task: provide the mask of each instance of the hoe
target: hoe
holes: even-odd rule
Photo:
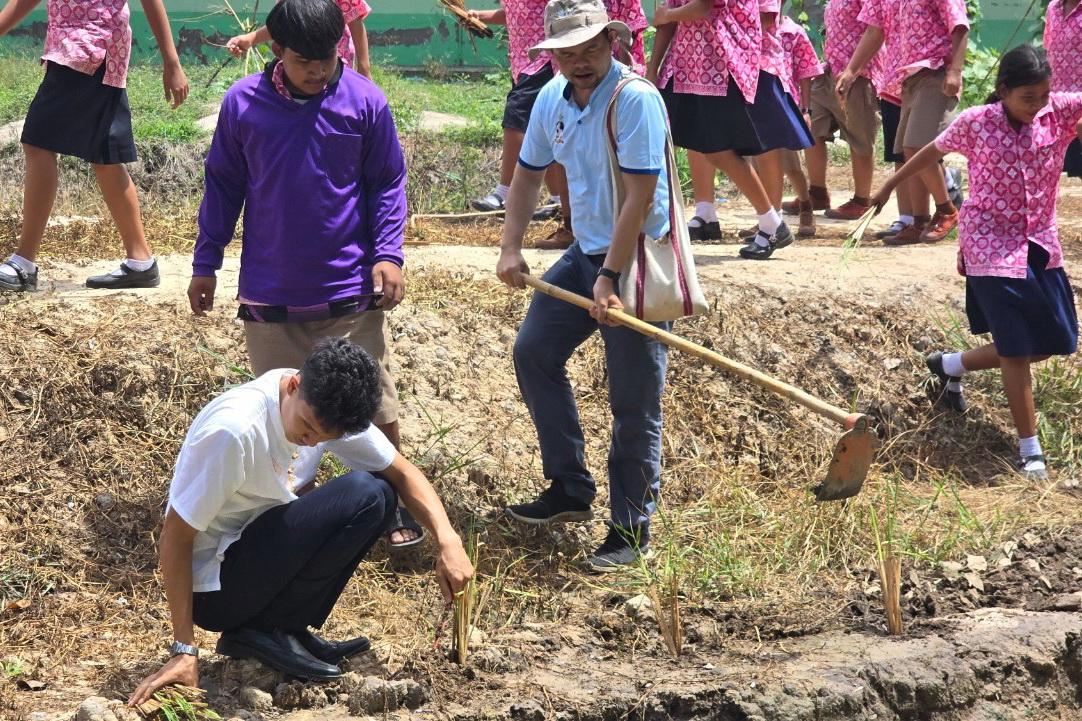
[[[713,365],[752,382],[766,390],[793,401],[843,427],[845,431],[836,445],[824,480],[811,489],[817,501],[830,501],[846,499],[859,493],[872,461],[876,438],[871,429],[871,420],[867,415],[849,412],[814,397],[806,392],[676,335],[662,330],[619,310],[608,310],[608,319],[655,339],[669,346],[702,359]],[[524,281],[533,288],[550,296],[588,310],[593,306],[592,300],[557,287],[530,275],[523,275]]]

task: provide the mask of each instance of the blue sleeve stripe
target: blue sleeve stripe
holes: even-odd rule
[[[520,157],[517,162],[524,167],[530,170],[537,171],[542,171],[547,169],[548,165],[539,166],[531,165],[525,161]]]
[[[639,175],[660,175],[662,169],[631,169],[623,166],[619,166],[620,170],[625,173]]]

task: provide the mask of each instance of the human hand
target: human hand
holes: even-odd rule
[[[663,4],[655,8],[652,25],[656,28],[672,22],[670,15],[671,11],[669,7]]]
[[[467,11],[467,14],[471,17],[484,23],[488,24],[492,23],[497,11],[493,10],[476,10],[472,9]]]
[[[214,297],[216,286],[216,278],[209,276],[192,276],[187,293],[193,314],[197,316],[205,316],[207,311],[213,310]]]
[[[506,249],[501,251],[496,273],[500,280],[512,288],[521,289],[527,287],[522,277],[524,273],[529,275],[530,269],[524,259],[520,250],[512,250]]]
[[[405,291],[405,286],[400,266],[390,261],[382,261],[375,264],[372,269],[373,287],[373,293],[383,295],[375,304],[382,310],[391,310],[402,301]]]
[[[245,33],[232,38],[227,42],[225,47],[230,54],[238,58],[248,51],[253,47],[255,39],[253,33]]]
[[[610,325],[619,325],[615,321],[608,319],[608,310],[623,310],[624,307],[616,292],[614,281],[610,278],[601,275],[596,279],[593,289],[593,297],[594,303],[589,312],[591,316],[601,324]]]
[[[836,84],[835,91],[839,98],[839,102],[844,106],[845,100],[850,90],[856,79],[856,75],[847,68],[838,76]]]
[[[163,83],[166,101],[171,103],[173,110],[178,107],[187,99],[189,92],[189,83],[185,73],[180,63],[176,61],[167,63],[163,70]]]
[[[876,217],[880,213],[889,200],[891,192],[885,186],[872,195],[869,199],[870,206],[874,208]]]
[[[198,662],[196,657],[188,654],[178,654],[170,659],[159,671],[146,677],[129,698],[128,707],[135,707],[151,699],[154,693],[162,688],[171,684],[180,684],[194,688],[198,686]]]
[[[456,536],[441,545],[435,568],[435,574],[445,601],[451,602],[456,594],[465,588],[466,584],[475,572],[472,564],[462,545],[461,539]]]
[[[962,76],[961,71],[948,69],[945,75],[942,87],[942,91],[945,96],[949,98],[955,98],[960,96],[962,85]]]

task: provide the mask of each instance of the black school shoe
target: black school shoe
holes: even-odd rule
[[[281,629],[268,632],[249,628],[241,628],[222,633],[216,646],[216,652],[229,657],[255,659],[287,675],[303,679],[330,679],[339,677],[343,674],[338,666],[326,662],[317,658],[308,651],[297,637]]]
[[[586,566],[592,571],[598,573],[606,573],[620,571],[634,566],[651,557],[652,553],[649,547],[649,532],[646,526],[626,528],[609,523],[609,530],[605,540],[597,550],[586,559]]]
[[[37,290],[37,285],[38,273],[37,269],[29,273],[25,272],[20,266],[11,261],[5,261],[1,264],[14,271],[14,277],[7,273],[0,274],[0,290],[16,292],[33,292]]]
[[[113,272],[88,278],[85,285],[90,288],[103,289],[156,288],[160,283],[160,277],[156,259],[146,271],[135,271],[122,262],[119,267],[119,273]]]
[[[767,235],[765,231],[760,230],[756,235],[747,245],[740,249],[739,254],[741,258],[756,260],[765,260],[771,257],[774,251],[788,246],[793,243],[793,236],[786,223],[783,222],[773,235]],[[755,240],[760,237],[766,238],[768,242],[767,246],[760,245]]]
[[[361,636],[349,640],[338,642],[329,641],[305,629],[306,631],[296,632],[292,634],[309,653],[316,658],[326,663],[335,665],[347,658],[366,652],[370,649],[370,642],[368,638]]]
[[[688,225],[689,238],[693,241],[701,241],[722,240],[722,234],[719,221],[708,222],[698,216],[694,216],[690,221],[698,221],[698,226]]]
[[[943,368],[943,352],[937,351],[926,357],[926,367],[937,377],[939,385],[937,393],[936,402],[941,401],[950,409],[963,414],[968,406],[959,385],[959,390],[951,390],[950,385],[956,383],[960,385],[962,378],[947,375]]]
[[[1020,458],[1018,465],[1018,472],[1026,481],[1045,481],[1049,478],[1046,466],[1045,456],[1039,454]]]
[[[593,516],[590,504],[566,495],[558,487],[554,480],[548,489],[542,492],[536,500],[528,503],[511,505],[506,508],[506,514],[518,521],[532,525],[540,525],[552,523],[590,520]]]

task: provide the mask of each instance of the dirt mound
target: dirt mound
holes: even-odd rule
[[[391,316],[408,453],[433,477],[459,529],[476,531],[481,544],[479,625],[489,636],[465,671],[445,661],[447,622],[424,555],[391,561],[381,549],[361,568],[325,630],[329,636],[369,635],[376,651],[357,674],[423,684],[436,708],[515,698],[514,718],[539,718],[530,698],[545,712],[575,708],[575,694],[547,699],[530,681],[558,691],[560,673],[580,680],[583,668],[595,667],[610,681],[648,668],[659,677],[672,667],[654,619],[628,615],[627,600],[674,576],[681,595],[690,664],[721,666],[733,651],[772,642],[778,649],[808,634],[880,627],[878,604],[868,573],[874,553],[869,511],[894,519],[891,542],[920,581],[907,588],[907,622],[965,607],[966,582],[949,578],[942,563],[981,554],[997,569],[991,550],[1015,539],[1011,568],[981,575],[988,603],[1017,603],[1033,590],[1026,560],[1040,563],[1050,597],[1078,591],[1071,572],[1051,571],[1051,554],[1023,534],[1060,541],[1082,525],[1077,506],[1002,477],[999,460],[1013,451],[1006,412],[989,384],[973,383],[973,413],[961,420],[930,410],[920,353],[947,340],[937,324],[908,307],[815,294],[768,292],[747,285],[727,287],[709,316],[678,323],[678,332],[835,402],[870,412],[878,419],[883,448],[862,495],[844,504],[815,505],[806,492],[825,466],[837,430],[822,420],[683,355],[672,354],[666,397],[664,503],[655,529],[658,564],[611,580],[584,576],[577,562],[604,532],[599,523],[536,531],[510,525],[500,513],[504,504],[531,496],[542,484],[533,429],[518,398],[509,352],[529,296],[505,291],[484,274],[427,271],[410,273],[410,301]],[[0,686],[0,711],[70,710],[85,696],[120,697],[159,662],[170,628],[155,569],[154,540],[175,455],[191,417],[217,392],[246,378],[242,339],[227,307],[200,321],[176,304],[156,305],[121,297],[69,303],[30,297],[0,306],[0,527],[6,547],[0,561],[0,646],[6,671]],[[603,470],[608,434],[607,383],[600,343],[594,338],[570,364],[602,505],[607,497]],[[275,685],[265,690],[281,707],[339,701],[341,696]],[[613,681],[625,699],[580,718],[612,718],[627,713],[649,688]],[[228,685],[224,666],[211,662],[203,676],[235,703],[240,684]],[[720,679],[707,673],[698,707],[719,699]],[[919,597],[929,581],[940,593],[931,607]],[[690,715],[674,695],[665,713]],[[20,688],[19,679],[47,684],[41,692]],[[1074,360],[1059,372],[1078,378]],[[553,660],[541,676],[536,668],[547,655]],[[198,643],[213,648],[213,635],[203,634]]]

